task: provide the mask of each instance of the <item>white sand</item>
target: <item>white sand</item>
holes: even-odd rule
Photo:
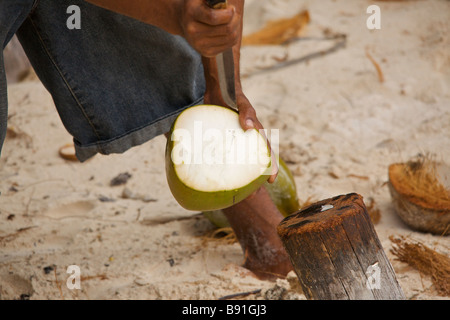
[[[29,81],[9,86],[10,116],[9,127],[20,135],[7,138],[0,161],[0,237],[9,236],[0,240],[0,299],[16,299],[25,294],[37,299],[215,299],[233,293],[262,289],[262,294],[246,297],[252,299],[273,297],[265,293],[277,283],[258,280],[240,266],[244,257],[239,246],[205,241],[202,236],[213,228],[209,221],[193,212],[183,210],[172,198],[165,179],[164,162],[165,137],[159,137],[122,155],[98,156],[82,164],[65,160],[58,156],[58,148],[72,140],[62,125],[50,96],[38,81]],[[386,184],[388,164],[408,160],[419,153],[431,153],[448,162],[450,157],[450,1],[422,1],[376,2],[381,8],[381,30],[368,30],[366,8],[372,1],[343,1],[253,0],[246,3],[245,33],[255,31],[271,19],[291,16],[302,8],[310,10],[311,20],[306,36],[321,36],[324,29],[347,35],[347,46],[331,54],[286,68],[247,77],[243,81],[245,91],[266,129],[280,129],[281,154],[289,160],[297,184],[299,197],[303,201],[310,197],[317,200],[355,191],[366,199],[373,198],[383,217],[375,228],[408,299],[439,299],[430,279],[403,263],[396,261],[390,251],[389,235],[406,235],[444,254],[449,254],[449,238],[414,232],[396,216]],[[289,59],[329,47],[332,41],[306,41],[293,44],[288,48],[242,48],[242,72],[248,74],[257,66],[273,63],[273,56],[283,57],[287,51]],[[133,175],[125,186],[131,191],[157,200],[122,199],[123,186],[110,187],[110,180],[124,171]],[[82,277],[81,290],[69,290],[65,285],[68,265],[79,265]],[[380,65],[385,81],[380,83],[374,66],[366,56],[366,49]],[[286,298],[305,298],[294,292],[285,279],[277,284],[292,291]],[[55,266],[47,275],[42,268]],[[14,235],[18,229],[30,227]],[[114,201],[101,202],[105,197]],[[367,177],[363,179],[351,175]]]

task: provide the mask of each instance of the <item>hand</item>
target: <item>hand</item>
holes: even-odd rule
[[[242,92],[237,94],[237,103],[239,111],[239,120],[240,124],[244,131],[251,129],[257,129],[264,137],[267,142],[269,148],[271,153],[272,172],[267,181],[270,183],[274,182],[277,176],[278,172],[278,168],[276,160],[276,156],[271,148],[270,144],[265,134],[264,129],[257,117],[254,109],[245,95]],[[205,92],[204,101],[205,104],[209,104],[226,106],[221,96],[218,92],[207,91]]]
[[[278,169],[275,155],[265,134],[264,129],[257,117],[254,109],[248,100],[242,92],[237,97],[237,103],[239,110],[239,119],[242,129],[246,130],[255,128],[262,134],[267,142],[269,148],[271,153],[271,159],[272,167],[271,165],[272,172],[268,179],[268,183],[273,183],[277,177]]]
[[[234,6],[230,4],[224,9],[213,9],[208,6],[204,0],[185,0],[181,10],[181,27],[183,36],[193,48],[199,52],[203,57],[213,57],[227,49],[237,44],[240,38],[241,18],[242,18]]]

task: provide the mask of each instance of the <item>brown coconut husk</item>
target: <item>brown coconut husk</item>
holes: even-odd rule
[[[232,228],[230,227],[225,227],[221,228],[215,229],[202,236],[202,240],[204,244],[211,242],[218,243],[216,244],[224,245],[233,244],[238,242],[238,240]]]
[[[391,251],[397,257],[399,261],[406,263],[417,270],[424,275],[431,276],[431,280],[439,295],[444,296],[450,296],[450,258],[445,255],[441,254],[419,242],[415,243],[408,241],[403,237],[395,238],[391,235],[390,239],[394,245]]]
[[[411,227],[416,230],[441,235],[446,235],[450,233],[450,190],[445,187],[439,180],[437,170],[438,166],[450,170],[445,164],[438,163],[434,161],[428,156],[404,163],[393,164],[389,166],[389,180],[388,184],[396,211],[400,218]]]
[[[377,206],[375,201],[373,198],[369,198],[368,200],[368,204],[366,206],[367,211],[371,220],[373,224],[378,224],[381,218],[381,214],[380,210]]]

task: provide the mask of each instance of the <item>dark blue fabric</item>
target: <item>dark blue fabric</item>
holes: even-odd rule
[[[202,102],[205,87],[201,57],[183,38],[171,35],[158,28],[95,6],[80,0],[40,0],[34,10],[23,20],[24,6],[18,5],[23,2],[28,4],[27,8],[31,9],[33,1],[0,0],[0,11],[13,9],[14,14],[0,14],[2,42],[7,40],[3,33],[3,26],[9,26],[8,37],[15,31],[13,27],[20,21],[17,35],[38,76],[52,96],[60,116],[68,132],[73,136],[78,158],[83,161],[98,153],[106,154],[123,152],[169,130],[174,119],[183,109]],[[66,23],[71,14],[66,13],[69,5],[77,5],[81,11],[81,29],[69,29]],[[0,100],[0,113],[6,112],[6,102]],[[0,90],[6,90],[6,85],[2,82]]]
[[[2,51],[0,54],[0,151],[6,136],[8,111],[7,97],[6,76],[4,63],[3,50],[16,31],[21,25],[33,7],[34,0],[18,0],[14,1],[4,0],[0,0],[0,44],[2,44]]]

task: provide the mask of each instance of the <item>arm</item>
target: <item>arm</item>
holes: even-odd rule
[[[236,86],[236,96],[239,113],[240,124],[244,130],[252,128],[264,129],[256,116],[256,112],[242,91],[239,64],[243,22],[244,0],[228,0],[228,6],[224,9],[212,9],[207,6],[204,0],[85,0],[88,2],[104,8],[136,19],[148,24],[154,25],[172,34],[184,37],[194,49],[202,55],[202,60],[205,72],[206,89],[204,102],[210,104],[225,105],[221,95],[218,79],[215,55],[233,46]],[[275,174],[268,181],[272,182],[275,178]]]
[[[113,11],[149,24],[151,24],[161,28],[173,34],[182,35],[181,25],[179,23],[179,18],[181,15],[181,5],[184,0],[165,0],[161,1],[143,0],[87,0],[85,1],[103,8]]]
[[[234,6],[239,22],[237,29],[236,42],[233,46],[234,67],[236,96],[237,104],[239,108],[241,126],[245,129],[249,129],[255,127],[256,116],[248,114],[249,108],[253,109],[243,93],[240,78],[240,51],[242,35],[243,21],[244,0],[228,0],[228,5]],[[202,60],[205,71],[206,88],[205,97],[205,101],[216,104],[225,105],[225,103],[222,98],[219,83],[216,60],[215,56],[211,56],[211,57],[203,55]],[[251,120],[252,124],[246,121],[247,120]]]
[[[234,6],[236,14],[239,20],[239,23],[236,43],[233,47],[235,82],[236,98],[239,111],[239,119],[241,126],[244,130],[254,128],[262,130],[264,129],[257,117],[254,109],[249,101],[243,92],[240,77],[240,52],[243,26],[244,0],[228,0],[229,5]],[[202,60],[205,72],[206,88],[204,101],[207,104],[226,105],[222,98],[221,94],[215,57],[202,56]],[[268,178],[269,183],[273,183],[276,177],[278,169],[275,161],[275,156],[272,152],[272,163],[276,164],[272,168],[272,175]]]
[[[240,81],[239,63],[241,39],[243,23],[244,0],[228,0],[229,4],[227,8],[217,10],[209,8],[203,0],[85,0],[88,2],[99,6],[156,26],[172,34],[183,36],[202,56],[205,72],[206,85],[205,102],[224,105],[219,88],[215,58],[217,54],[232,46],[234,53],[235,65],[236,95],[240,113],[241,125],[244,129],[263,128],[257,119],[254,110],[243,93]]]
[[[235,7],[231,6],[228,8],[220,10],[214,10],[208,7],[204,0],[85,0],[85,1],[101,7],[133,18],[148,24],[156,26],[172,34],[184,37],[190,44],[195,49],[203,56],[214,56],[237,43],[238,30],[240,23],[239,18],[235,13]]]

